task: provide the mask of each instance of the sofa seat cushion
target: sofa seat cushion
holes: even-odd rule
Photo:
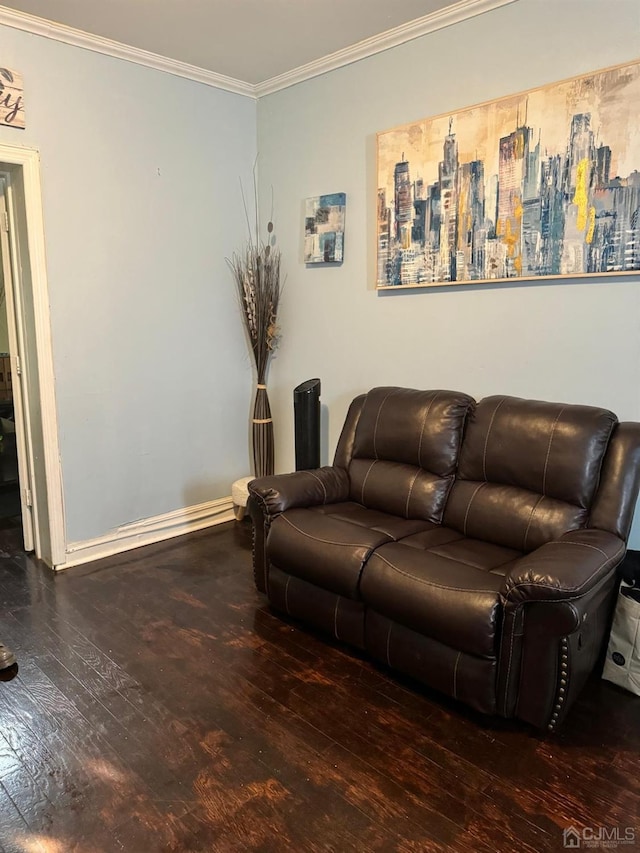
[[[349,514],[335,517],[328,512],[329,506],[320,508],[287,510],[273,521],[268,538],[268,550],[271,563],[287,573],[324,589],[355,600],[360,600],[359,584],[362,568],[375,548],[394,539],[404,531],[408,535],[432,526],[428,521],[397,519],[379,512],[368,514],[365,508],[351,513],[358,521],[348,520]]]
[[[365,649],[377,660],[414,678],[487,714],[496,714],[496,688],[498,664],[496,660],[465,653],[388,619],[368,608],[365,621]]]
[[[501,608],[499,594],[504,582],[504,574],[519,556],[519,552],[467,538],[445,528],[434,531],[427,531],[399,542],[381,545],[371,557],[363,574],[360,587],[363,601],[377,612],[402,625],[460,651],[482,657],[494,659],[497,655]]]
[[[421,532],[437,529],[438,525],[422,519],[408,519],[380,511],[368,508],[356,502],[349,501],[341,503],[321,505],[310,508],[310,512],[316,512],[361,527],[386,534],[393,542]]]
[[[402,539],[403,544],[413,548],[429,552],[434,555],[465,564],[476,569],[505,577],[517,560],[523,556],[523,552],[484,541],[465,536],[452,529],[443,526]]]
[[[283,572],[274,566],[270,566],[268,594],[271,606],[289,616],[311,625],[332,636],[337,640],[364,649],[365,604],[361,601],[357,601],[320,588],[316,585]]]

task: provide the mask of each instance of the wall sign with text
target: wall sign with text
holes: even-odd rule
[[[0,66],[0,125],[5,125],[25,129],[24,99],[22,74]]]

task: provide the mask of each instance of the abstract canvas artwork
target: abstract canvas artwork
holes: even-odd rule
[[[305,206],[305,230],[304,259],[306,264],[331,263],[342,263],[344,254],[344,236],[346,193],[334,193],[306,199]]]
[[[378,288],[417,287],[505,280],[623,274],[640,270],[640,62],[618,66],[377,134],[377,284]]]

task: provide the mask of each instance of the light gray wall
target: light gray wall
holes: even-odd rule
[[[640,420],[640,277],[511,286],[479,286],[379,294],[375,293],[375,133],[395,126],[638,58],[640,4],[635,0],[523,0],[259,100],[258,131],[261,198],[265,204],[273,187],[276,210],[276,226],[288,278],[281,311],[282,347],[272,367],[269,383],[276,427],[277,469],[293,469],[292,388],[314,375],[322,378],[322,400],[328,411],[328,432],[323,460],[331,459],[349,400],[358,393],[380,384],[461,389],[479,398],[494,393],[607,406],[624,419]],[[307,196],[340,191],[347,193],[345,261],[339,268],[305,269],[302,258],[302,203]],[[640,518],[636,517],[631,546],[640,548]]]
[[[24,78],[27,130],[0,127],[0,141],[34,147],[40,150],[54,358],[68,542],[107,534],[121,524],[229,495],[232,481],[248,472],[247,433],[252,377],[233,287],[225,258],[245,240],[246,229],[239,191],[239,179],[249,186],[256,152],[256,104],[248,99],[153,70],[2,27],[2,64],[21,72]]]

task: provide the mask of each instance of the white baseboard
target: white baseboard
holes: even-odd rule
[[[89,540],[67,543],[65,562],[54,567],[58,571],[168,539],[229,521],[234,519],[232,498],[230,496],[218,500],[207,502],[127,524],[106,535]]]

